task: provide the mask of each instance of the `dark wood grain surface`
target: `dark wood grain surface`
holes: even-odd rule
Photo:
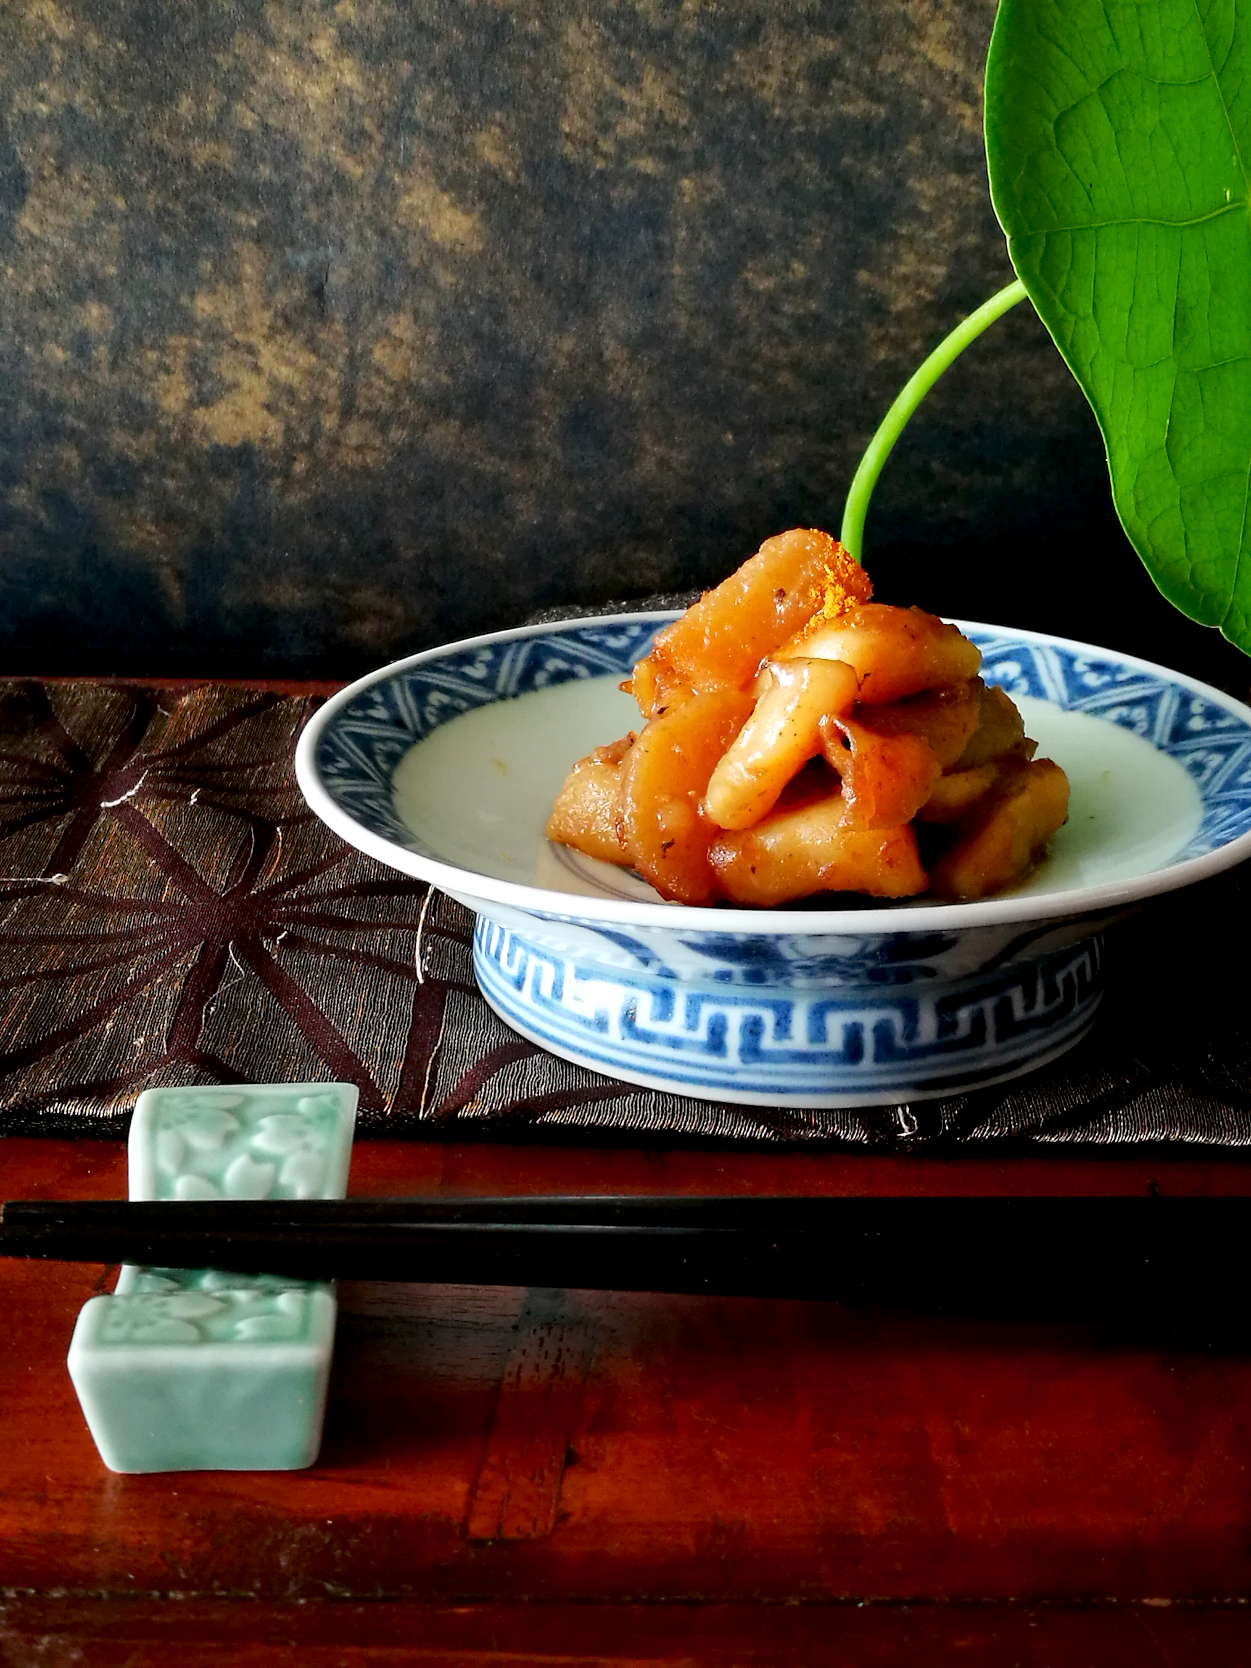
[[[112,1277],[88,1266],[14,1263],[0,1269],[8,1346],[0,1357],[0,1416],[6,1436],[0,1497],[0,1662],[158,1663],[175,1637],[198,1641],[184,1661],[232,1645],[246,1662],[891,1661],[1163,1663],[1237,1661],[1251,1644],[1241,1600],[1251,1596],[1251,1371],[1243,1353],[1012,1315],[966,1318],[820,1304],[501,1288],[344,1284],[324,1452],[308,1473],[113,1476],[98,1461],[63,1365],[77,1309]],[[1251,1168],[1239,1161],[1087,1158],[928,1161],[909,1157],[617,1151],[358,1142],[350,1188],[354,1194],[608,1191],[734,1193],[1251,1193]],[[7,1196],[114,1197],[125,1189],[122,1144],[11,1138],[0,1144],[0,1177]]]

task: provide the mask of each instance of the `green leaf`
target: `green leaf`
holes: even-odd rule
[[[1251,0],[1001,0],[986,70],[986,141],[992,196],[1018,275],[1095,411],[1107,448],[1114,501],[1124,527],[1158,586],[1179,608],[1251,652],[1251,191]]]

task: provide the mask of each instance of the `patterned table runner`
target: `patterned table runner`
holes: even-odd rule
[[[1112,935],[1109,995],[1091,1038],[1054,1066],[1012,1085],[941,1101],[843,1111],[724,1106],[635,1088],[556,1059],[509,1031],[478,996],[470,964],[471,915],[460,906],[352,850],[311,815],[294,784],[293,747],[317,701],[216,685],[163,689],[81,680],[0,684],[0,1133],[122,1134],[140,1088],[165,1084],[343,1078],[360,1085],[360,1132],[435,1138],[714,1140],[764,1144],[824,1142],[945,1149],[987,1142],[1184,1142],[1230,1146],[1251,1143],[1251,1027],[1240,964],[1247,946],[1248,880],[1243,870],[1152,905]]]

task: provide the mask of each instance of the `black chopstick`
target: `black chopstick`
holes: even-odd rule
[[[659,1292],[955,1304],[1023,1298],[1065,1310],[1110,1306],[1243,1304],[1240,1273],[1251,1227],[1251,1199],[1123,1197],[691,1198],[613,1197],[227,1202],[11,1201],[0,1207],[0,1255],[268,1273],[307,1279],[345,1278]]]

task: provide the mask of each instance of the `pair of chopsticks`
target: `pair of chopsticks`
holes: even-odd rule
[[[312,1279],[336,1278],[932,1304],[942,1307],[1021,1300],[1066,1312],[1173,1305],[1246,1307],[1240,1283],[1251,1229],[1251,1198],[1072,1197],[713,1198],[608,1196],[571,1198],[381,1199],[273,1202],[10,1201],[0,1206],[0,1255],[169,1267],[202,1267]]]

